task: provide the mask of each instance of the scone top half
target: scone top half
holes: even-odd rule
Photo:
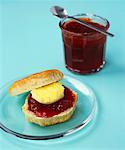
[[[63,77],[63,73],[58,70],[54,69],[52,70],[48,70],[44,71],[34,74],[33,74],[22,79],[14,82],[10,87],[8,90],[8,93],[9,91],[10,95],[15,96],[21,94],[25,92],[32,91],[34,89],[36,89],[40,87],[45,86],[58,81],[62,79]]]

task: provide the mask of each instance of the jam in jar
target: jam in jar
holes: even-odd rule
[[[98,32],[83,25],[82,25],[71,19],[65,18],[67,19],[62,20],[59,25],[61,29],[62,33],[63,42],[64,48],[65,64],[68,69],[75,72],[82,74],[86,74],[98,71],[102,68],[105,62],[105,58],[106,40],[106,36],[101,33]],[[74,16],[88,23],[89,24],[104,30],[105,31],[107,31],[109,27],[109,23],[107,20],[95,15],[90,15],[84,14],[82,15],[78,15]]]

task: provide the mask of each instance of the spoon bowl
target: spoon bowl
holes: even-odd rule
[[[67,11],[63,8],[59,6],[53,6],[53,8],[52,6],[50,10],[52,14],[60,18],[64,18],[68,17],[68,15]]]

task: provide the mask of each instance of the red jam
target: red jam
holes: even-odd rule
[[[62,33],[64,45],[64,49],[65,59],[66,66],[69,70],[77,72],[82,74],[94,72],[98,71],[103,65],[105,60],[104,61],[105,56],[106,40],[106,36],[94,30],[84,26],[72,20],[67,22],[66,22],[62,25],[61,30],[62,28]],[[100,25],[102,24],[92,22],[91,19],[87,18],[81,18],[81,20],[83,20],[87,22],[89,24],[104,30],[106,31],[108,29],[109,25],[108,23],[107,26]]]
[[[34,112],[37,117],[43,117],[45,118],[52,117],[52,116],[60,114],[62,112],[63,112],[69,108],[71,108],[73,105],[75,100],[74,95],[71,90],[66,87],[65,88],[64,93],[64,97],[58,101],[52,104],[47,104],[49,105],[43,104],[42,104],[38,102],[34,99],[33,99],[31,94],[29,95],[28,100],[28,110],[32,111],[33,112]]]

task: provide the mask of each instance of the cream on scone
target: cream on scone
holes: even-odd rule
[[[23,111],[25,115],[25,118],[30,122],[32,122],[40,125],[41,126],[46,126],[55,124],[63,122],[67,120],[72,116],[75,109],[76,104],[77,100],[77,94],[73,91],[64,85],[63,86],[61,82],[59,82],[63,77],[63,73],[58,70],[52,69],[54,70],[49,70],[40,72],[29,76],[18,81],[14,82],[8,90],[9,94],[13,96],[26,92],[30,91],[30,93],[27,97],[25,103],[22,108]]]
[[[52,83],[48,85],[38,88],[34,89],[31,91],[32,97],[32,98],[36,99],[39,103],[46,104],[50,104],[55,102],[64,97],[64,89],[63,85],[59,82],[55,82],[53,83]]]

